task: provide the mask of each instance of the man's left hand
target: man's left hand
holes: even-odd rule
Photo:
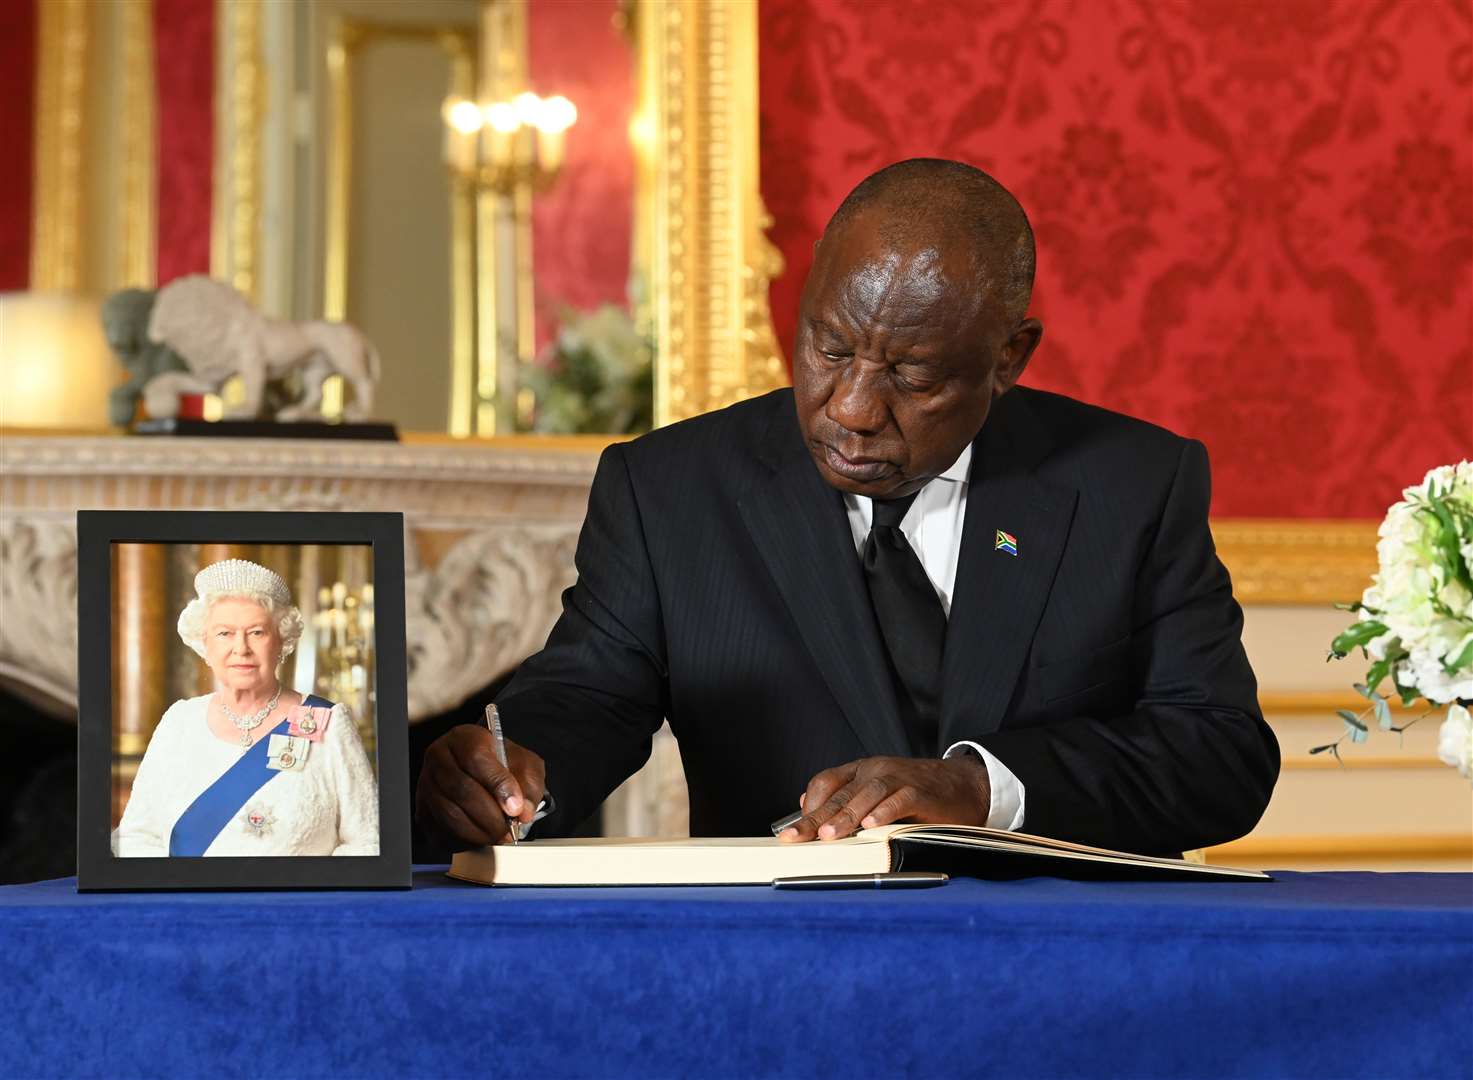
[[[840,839],[858,830],[903,821],[922,823],[986,825],[992,796],[986,766],[970,753],[943,760],[890,757],[866,758],[820,772],[810,782],[800,802],[806,814],[778,837],[785,842]]]

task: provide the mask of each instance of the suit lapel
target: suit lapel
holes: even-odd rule
[[[782,397],[788,409],[776,408],[770,422],[764,456],[773,473],[771,480],[744,493],[738,503],[742,517],[821,674],[868,755],[907,755],[909,751],[886,658],[839,493],[824,483],[797,434],[790,398]]]
[[[1043,483],[1032,475],[1032,466],[1049,452],[1050,444],[1027,404],[1026,391],[1015,391],[999,400],[976,440],[943,665],[941,746],[996,730],[1001,723],[1039,623],[1069,531],[1077,498],[1076,489]],[[1017,555],[996,548],[998,529],[1016,538]]]

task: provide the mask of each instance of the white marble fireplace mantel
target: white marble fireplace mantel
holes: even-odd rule
[[[602,439],[415,440],[399,443],[334,440],[79,436],[0,432],[0,674],[67,706],[76,703],[76,510],[118,509],[402,511],[406,522],[406,621],[410,721],[445,711],[540,647],[558,614],[560,592],[573,581],[573,553]]]

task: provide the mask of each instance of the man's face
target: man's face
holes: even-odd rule
[[[992,400],[1015,382],[1042,328],[1030,319],[1020,328],[1007,324],[962,244],[943,250],[921,244],[898,247],[880,242],[861,215],[826,237],[819,249],[801,305],[793,377],[798,416],[808,449],[826,483],[842,491],[883,499],[906,496],[949,467],[982,427]]]

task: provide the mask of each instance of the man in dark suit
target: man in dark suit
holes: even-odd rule
[[[578,576],[545,649],[528,660],[498,702],[509,735],[509,769],[500,768],[486,730],[458,727],[430,748],[419,787],[418,816],[461,846],[499,842],[550,788],[559,807],[537,835],[571,830],[649,756],[652,735],[668,717],[688,776],[693,835],[759,835],[800,801],[806,815],[782,838],[824,841],[897,820],[985,824],[1146,853],[1175,853],[1245,834],[1265,809],[1278,769],[1278,748],[1257,707],[1255,681],[1241,645],[1241,613],[1208,531],[1209,477],[1203,446],[1137,420],[1016,385],[1043,331],[1026,313],[1034,267],[1033,237],[1019,204],[984,172],[927,158],[882,169],[852,192],[827,227],[803,294],[792,387],[608,448],[598,468],[576,557]]]

